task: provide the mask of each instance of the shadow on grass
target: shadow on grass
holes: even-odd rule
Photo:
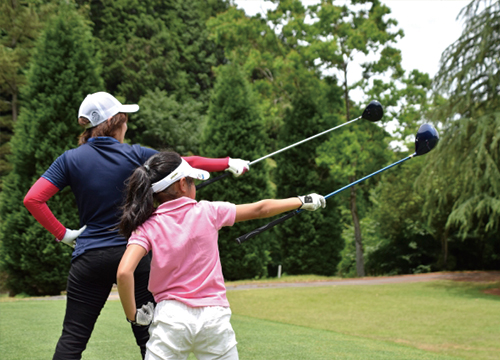
[[[435,281],[428,283],[428,286],[432,288],[444,290],[454,296],[470,299],[481,299],[493,301],[500,301],[500,296],[495,294],[497,292],[492,290],[500,289],[500,281],[484,282],[455,281],[455,280],[443,280],[439,281]],[[493,292],[494,293],[487,293],[487,291]]]

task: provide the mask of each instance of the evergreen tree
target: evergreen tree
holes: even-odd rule
[[[198,101],[191,99],[181,103],[176,100],[174,95],[169,95],[164,91],[155,88],[155,91],[148,91],[146,95],[142,97],[139,103],[141,110],[134,117],[134,123],[140,128],[146,129],[134,138],[140,143],[145,144],[156,149],[167,149],[175,151],[182,155],[186,155],[198,152],[198,147],[206,116],[202,115],[205,105]]]
[[[110,93],[123,95],[129,102],[136,102],[150,90],[157,88],[176,95],[178,102],[191,98],[208,100],[206,91],[212,88],[213,75],[210,68],[223,60],[223,51],[207,40],[208,34],[205,24],[208,18],[227,8],[226,2],[222,0],[187,0],[183,1],[169,0],[162,1],[154,0],[130,0],[100,1],[76,0],[82,8],[88,9],[88,15],[93,24],[93,34],[98,40],[99,48],[103,55],[103,65],[106,70],[103,74],[106,88]]]
[[[484,255],[484,259],[498,254],[488,254],[488,248],[494,246],[487,241],[495,241],[496,235],[500,229],[500,205],[498,201],[500,194],[500,153],[498,128],[500,124],[500,65],[498,61],[498,53],[500,49],[500,3],[496,1],[481,1],[477,0],[472,2],[462,10],[461,15],[465,21],[465,26],[461,37],[446,49],[442,56],[440,69],[435,79],[436,91],[448,99],[435,112],[436,118],[442,121],[442,131],[440,143],[436,150],[429,154],[427,170],[421,175],[419,182],[424,193],[428,194],[425,198],[427,216],[443,244],[443,259],[446,267],[448,237],[457,232],[464,239],[473,238],[478,240],[477,251]]]
[[[65,288],[66,280],[70,259],[70,248],[63,244],[55,242],[53,236],[48,232],[31,216],[23,205],[23,198],[30,187],[62,152],[75,146],[81,129],[77,123],[78,107],[87,94],[102,89],[102,80],[99,75],[99,64],[89,27],[71,5],[60,5],[58,15],[49,21],[37,44],[31,67],[27,77],[27,84],[23,91],[23,95],[26,100],[14,129],[14,135],[11,142],[12,150],[11,162],[13,166],[12,172],[5,178],[0,206],[0,234],[2,243],[1,260],[2,268],[8,275],[7,286],[13,294],[22,292],[32,295],[56,294]],[[48,204],[55,215],[65,226],[75,228],[79,226],[77,209],[73,197],[68,188],[53,197]]]
[[[123,96],[128,102],[137,103],[150,91],[157,89],[165,91],[182,106],[190,106],[189,102],[194,100],[203,103],[202,114],[206,114],[210,92],[213,86],[214,77],[211,68],[223,62],[224,56],[222,49],[209,40],[206,25],[207,19],[226,9],[228,4],[223,0],[187,0],[183,1],[171,0],[160,1],[156,0],[126,0],[104,1],[77,0],[83,9],[87,9],[88,18],[93,22],[93,34],[96,38],[102,57],[104,71],[103,75],[106,90],[115,95]],[[155,139],[142,136],[151,124],[145,121],[139,124],[131,122],[127,133],[131,140],[150,146],[154,145],[142,141]]]
[[[38,1],[22,1],[0,0],[0,188],[1,186],[1,177],[5,176],[11,169],[11,164],[7,161],[7,157],[10,152],[9,142],[13,132],[13,127],[18,118],[20,101],[20,87],[26,83],[25,74],[35,41],[39,35],[42,25],[41,19],[47,8]]]
[[[340,258],[340,252],[344,246],[341,236],[341,221],[336,199],[332,198],[328,200],[327,208],[313,213],[304,212],[280,225],[277,229],[281,246],[283,271],[289,274],[305,274],[334,275]],[[309,141],[280,154],[275,159],[277,163],[276,174],[277,198],[303,195],[314,192],[325,195],[335,190],[338,184],[329,177],[328,168],[316,165],[317,147],[325,140],[318,138]],[[292,106],[288,111],[284,119],[285,123],[280,134],[280,148],[304,139],[334,126],[334,118],[326,116],[322,117],[318,101],[321,97],[313,91],[315,85],[320,88],[319,83],[314,82],[300,88],[307,91],[297,92],[292,99]]]
[[[201,147],[201,154],[210,157],[222,157],[227,156],[249,160],[254,160],[264,155],[264,146],[266,135],[263,130],[262,120],[257,104],[257,97],[253,94],[249,84],[245,79],[240,69],[234,63],[219,67],[217,80],[210,104],[207,123]],[[267,275],[267,266],[270,260],[270,251],[274,237],[271,232],[256,237],[242,245],[237,244],[234,240],[240,235],[244,234],[263,224],[265,221],[250,221],[236,224],[232,227],[221,229],[219,237],[219,244],[222,266],[225,278],[232,280],[260,277]],[[272,197],[270,185],[268,178],[268,167],[265,160],[254,165],[248,173],[237,179],[229,178],[209,185],[198,192],[197,198],[215,201],[228,201],[238,204],[249,203]]]

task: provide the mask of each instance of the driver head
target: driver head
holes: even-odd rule
[[[365,109],[362,115],[362,118],[370,121],[373,122],[379,121],[382,118],[383,114],[383,107],[378,101],[374,100],[372,100]]]
[[[431,151],[437,144],[439,140],[439,136],[437,131],[432,124],[424,124],[420,126],[420,127],[416,135],[415,144],[415,152],[417,156],[425,154]]]

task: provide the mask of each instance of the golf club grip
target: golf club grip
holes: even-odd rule
[[[197,191],[198,190],[212,183],[230,176],[230,172],[226,173],[208,180],[201,183],[196,186]]]
[[[301,211],[296,210],[294,211],[289,213],[271,222],[248,233],[243,235],[236,238],[236,241],[240,244],[273,227],[298,214]]]

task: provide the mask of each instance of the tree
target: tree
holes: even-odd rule
[[[210,92],[213,86],[214,77],[212,67],[221,64],[224,59],[222,50],[209,40],[206,25],[207,19],[226,9],[228,4],[222,0],[188,0],[184,1],[132,0],[101,1],[76,0],[83,10],[87,10],[87,15],[93,23],[93,34],[96,39],[103,61],[105,87],[108,92],[122,96],[129,102],[137,102],[150,91],[157,88],[161,91],[165,91],[182,105],[192,100],[200,101],[204,106],[201,114],[206,114]],[[128,135],[135,143],[146,139],[140,135],[149,129],[130,122]],[[142,143],[149,146],[154,144]]]
[[[363,85],[366,89],[369,79],[384,73],[391,72],[393,77],[400,77],[403,73],[400,63],[401,58],[400,51],[390,46],[398,37],[403,35],[401,30],[394,33],[390,33],[390,27],[398,24],[395,20],[383,17],[390,14],[390,9],[376,0],[370,1],[364,0],[351,2],[351,8],[347,5],[337,6],[331,0],[309,7],[310,15],[314,22],[310,34],[306,39],[310,44],[311,52],[317,56],[318,60],[325,70],[335,69],[342,74],[346,121],[351,120],[351,106],[350,91],[354,88]],[[382,165],[386,156],[372,156],[367,166],[365,161],[356,161],[354,154],[340,150],[334,157],[337,163],[350,164],[345,177],[349,182],[355,181],[360,175],[369,173],[373,164]],[[349,204],[354,230],[356,248],[357,272],[358,276],[364,276],[363,248],[357,201],[356,186],[350,188]],[[364,71],[364,78],[358,81],[354,86],[350,86],[348,80],[348,67],[353,61],[356,54],[373,55],[379,52],[378,60],[362,64]],[[357,142],[358,148],[356,152],[367,149],[364,141],[354,140],[363,138],[362,127],[355,127],[351,139]],[[379,155],[387,148],[382,136],[376,147],[373,142],[370,150],[376,150]],[[379,51],[381,46],[385,47]]]
[[[500,219],[500,183],[498,182],[500,169],[500,154],[498,130],[500,123],[500,65],[498,61],[498,53],[500,49],[500,3],[493,1],[473,1],[459,14],[465,21],[465,26],[461,37],[446,49],[442,56],[440,69],[435,79],[435,90],[444,97],[446,101],[436,110],[435,115],[441,122],[442,134],[439,146],[430,154],[427,171],[421,175],[422,190],[430,195],[426,197],[426,214],[431,222],[437,227],[446,251],[449,233],[457,232],[464,239],[471,237],[479,239],[481,253],[486,250],[486,241],[499,231]],[[436,219],[441,219],[440,223],[436,224]]]
[[[316,55],[308,49],[309,44],[305,41],[312,27],[305,21],[307,10],[300,1],[280,1],[276,9],[268,12],[266,18],[257,17],[247,18],[242,11],[232,8],[207,23],[214,41],[223,46],[228,57],[241,65],[255,90],[261,94],[263,113],[270,140],[268,144],[268,153],[324,130],[335,123],[336,117],[332,115],[340,111],[337,81],[333,78],[327,78],[323,83],[317,66],[314,61]],[[341,245],[339,220],[335,201],[329,201],[331,222],[320,214],[302,214],[300,219],[292,220],[276,228],[282,253],[276,260],[282,262],[287,273],[310,273],[335,274]],[[332,188],[335,182],[328,178],[328,172],[318,167],[314,161],[317,146],[325,139],[316,140],[276,156],[277,166],[272,175],[277,187],[278,197],[296,196],[301,192],[326,191]],[[309,221],[311,217],[320,220]]]
[[[424,272],[439,269],[439,243],[435,241],[435,235],[427,223],[425,216],[421,213],[425,195],[415,189],[418,185],[417,179],[421,173],[426,171],[427,160],[426,156],[417,157],[384,173],[380,182],[371,192],[370,197],[374,204],[369,215],[374,221],[378,230],[379,240],[369,255],[366,264],[367,270],[371,275],[392,274],[403,274]],[[401,158],[406,154],[400,154]]]
[[[34,2],[7,1],[3,0],[0,3],[0,28],[2,29],[0,37],[0,91],[3,95],[2,102],[9,105],[11,111],[12,121],[16,122],[18,114],[18,99],[19,89],[25,82],[24,70],[30,57],[34,42],[37,37],[42,25],[39,19]]]
[[[0,178],[6,175],[11,169],[11,164],[6,160],[10,150],[9,141],[12,135],[14,125],[18,117],[20,100],[19,88],[26,83],[25,74],[35,41],[38,36],[42,26],[39,14],[45,12],[41,9],[47,6],[39,6],[38,2],[32,1],[15,1],[0,0],[0,7],[0,130]]]
[[[138,127],[146,129],[135,137],[139,143],[147,144],[156,149],[167,149],[175,151],[181,154],[197,153],[198,147],[205,122],[205,117],[203,114],[205,105],[195,100],[191,99],[187,100],[182,104],[176,101],[174,94],[169,96],[165,91],[155,89],[154,91],[148,90],[145,96],[142,97],[139,103],[141,110],[134,118],[134,122]]]
[[[210,104],[207,123],[200,148],[202,155],[210,157],[221,157],[228,156],[250,160],[257,159],[264,154],[264,140],[266,136],[263,130],[262,118],[259,112],[258,99],[252,91],[241,70],[236,64],[230,63],[217,69],[217,80]],[[242,245],[238,245],[234,240],[238,236],[248,232],[261,225],[264,221],[253,221],[237,224],[230,228],[223,228],[219,236],[219,244],[221,260],[225,278],[233,280],[267,276],[267,267],[270,261],[270,250],[274,239],[271,232],[253,239]],[[268,176],[268,164],[264,161],[253,166],[251,170],[240,179],[227,179],[212,184],[199,191],[197,198],[215,201],[228,201],[238,204],[249,203],[272,197],[271,187]]]
[[[330,199],[326,209],[312,213],[305,212],[294,218],[280,225],[277,230],[281,244],[283,269],[288,274],[305,274],[334,275],[340,258],[340,252],[344,245],[341,236],[340,216],[335,199]],[[337,187],[338,183],[329,176],[328,169],[315,163],[315,159],[318,154],[317,149],[322,140],[318,138],[304,143],[281,154],[276,159],[277,165],[275,177],[278,198],[287,197],[298,195],[303,195],[314,192],[325,195]],[[301,91],[297,91],[293,96],[291,106],[286,112],[284,123],[279,135],[280,147],[291,144],[316,134],[322,130],[332,127],[334,120],[333,116],[322,116],[322,102],[324,98],[320,95],[323,88],[317,79],[311,77],[308,82],[300,84]]]
[[[71,5],[61,5],[56,17],[49,21],[37,44],[23,94],[26,100],[15,127],[15,132],[11,142],[12,146],[12,155],[10,159],[14,168],[4,181],[0,207],[1,260],[2,268],[8,273],[7,285],[12,294],[23,292],[32,295],[56,294],[65,288],[67,272],[69,266],[70,256],[69,248],[62,244],[56,243],[51,235],[31,216],[23,205],[23,198],[30,187],[37,179],[63,151],[75,146],[80,129],[77,123],[77,108],[86,95],[102,88],[102,80],[99,75],[100,67],[89,28]],[[79,222],[74,198],[68,188],[53,197],[49,202],[49,206],[59,220],[68,227],[78,227]]]

